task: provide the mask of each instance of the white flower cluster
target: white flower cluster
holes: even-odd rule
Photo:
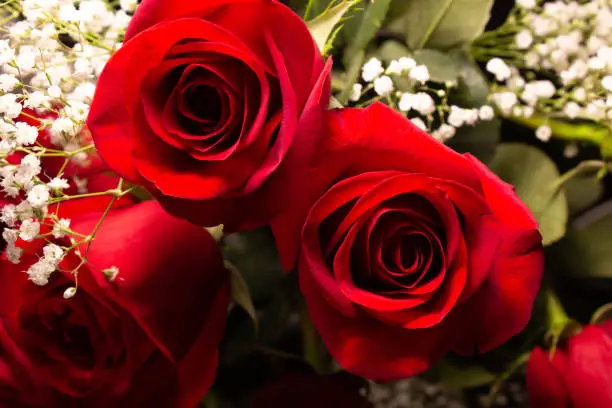
[[[75,177],[68,179],[63,174],[68,165],[83,166],[89,163],[88,152],[92,146],[82,130],[86,120],[98,77],[114,50],[120,47],[130,16],[137,4],[137,0],[121,0],[119,10],[115,10],[107,0],[21,0],[4,2],[0,7],[0,13],[6,18],[0,40],[0,204],[0,221],[6,225],[2,235],[7,244],[6,257],[17,265],[22,255],[22,243],[29,243],[37,239],[45,239],[47,243],[39,260],[27,269],[28,278],[37,285],[45,285],[69,249],[51,242],[50,238],[71,240],[70,219],[60,219],[49,211],[49,204],[70,199],[65,193],[72,185],[80,193],[85,193],[86,180]],[[53,168],[56,174],[49,174],[44,162],[50,159],[64,161],[60,169]]]
[[[381,100],[398,110],[406,114],[416,126],[431,133],[433,137],[442,142],[452,138],[455,134],[457,128],[467,125],[473,125],[480,121],[493,120],[495,111],[489,106],[483,106],[479,109],[467,109],[448,104],[447,100],[449,91],[453,84],[443,84],[447,89],[434,89],[429,86],[431,82],[428,68],[424,65],[420,65],[413,59],[409,57],[403,57],[397,60],[391,60],[386,69],[378,58],[372,58],[362,67],[361,78],[365,84],[358,83],[354,85],[349,100],[358,103],[368,93],[373,90],[376,95],[375,100]],[[396,83],[402,80],[401,91]]]
[[[513,37],[513,42],[500,52],[500,56],[512,55],[504,60],[492,57],[485,67],[498,80],[491,98],[505,116],[530,117],[537,112],[547,117],[562,118],[571,120],[579,118],[597,122],[612,123],[612,0],[577,1],[573,0],[559,0],[542,4],[533,0],[517,1],[517,8],[504,29],[516,33]],[[550,139],[551,131],[547,125],[537,129],[536,136],[543,141]]]

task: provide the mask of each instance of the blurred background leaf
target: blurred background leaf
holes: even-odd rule
[[[568,217],[568,206],[564,191],[555,189],[554,186],[560,175],[555,163],[542,151],[532,146],[518,143],[503,143],[498,146],[496,153],[489,167],[501,178],[515,187],[517,194],[530,209],[538,222],[544,245],[549,245],[562,238],[565,234]]]

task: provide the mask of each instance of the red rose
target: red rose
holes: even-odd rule
[[[23,271],[38,259],[46,242],[36,239],[26,248],[19,266],[3,260],[0,265],[0,407],[128,407],[193,408],[206,393],[215,376],[217,361],[217,346],[222,336],[229,299],[228,277],[215,241],[204,230],[167,215],[157,203],[149,201],[136,205],[118,204],[103,222],[89,251],[87,264],[79,269],[77,294],[71,299],[63,299],[64,290],[75,285],[74,275],[56,270],[45,287],[35,286]],[[90,234],[109,202],[107,196],[64,202],[59,210],[61,216],[72,218],[72,230],[85,235]],[[58,266],[63,271],[73,270],[80,260],[70,251]],[[119,275],[110,282],[101,269],[119,267]],[[85,244],[80,253],[86,253]]]
[[[371,379],[387,380],[405,377],[424,371],[451,349],[462,354],[487,351],[503,343],[522,329],[529,319],[542,274],[543,252],[536,223],[509,185],[505,184],[472,156],[459,154],[439,143],[402,116],[380,103],[365,109],[348,109],[330,112],[325,142],[311,170],[295,169],[295,182],[309,187],[307,195],[300,198],[302,205],[293,207],[273,224],[280,253],[287,268],[293,264],[301,230],[300,285],[314,323],[332,355],[346,371]]]
[[[288,375],[263,387],[254,393],[249,404],[249,408],[335,408],[339,407],[362,408],[369,408],[373,405],[363,396],[359,392],[359,384],[355,384],[351,379],[344,375],[340,374],[321,376],[315,374],[297,373]]]
[[[543,350],[539,347],[533,350],[527,365],[527,386],[531,407],[560,408],[608,408],[612,406],[612,320],[597,326],[591,325],[587,326],[578,334],[570,338],[566,342],[556,349],[551,362],[548,351]]]
[[[109,61],[99,80],[88,121],[100,156],[119,175],[150,190],[170,213],[200,225],[217,225],[222,223],[230,230],[264,225],[280,208],[283,201],[266,199],[272,191],[283,190],[283,196],[292,194],[286,188],[295,187],[277,182],[279,165],[289,156],[295,161],[306,159],[304,150],[294,146],[317,134],[321,114],[329,101],[329,64],[325,67],[320,53],[304,22],[287,7],[273,0],[215,0],[199,1],[145,0],[138,8],[128,28],[125,43]]]

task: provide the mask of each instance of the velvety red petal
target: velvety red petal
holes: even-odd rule
[[[206,231],[167,215],[157,203],[149,201],[124,209],[111,212],[100,228],[90,249],[88,258],[92,272],[99,286],[105,289],[108,296],[124,308],[157,343],[166,350],[174,361],[182,360],[201,335],[201,331],[211,317],[207,313],[211,306],[212,295],[217,291],[227,291],[227,273],[223,267],[222,258],[215,242]],[[99,218],[99,212],[86,217],[73,219],[73,230],[83,234],[90,234]],[[121,273],[115,282],[109,283],[99,270],[116,265]],[[211,296],[201,296],[210,292]]]
[[[449,350],[451,342],[449,327],[441,324],[429,329],[410,330],[388,325],[380,322],[360,311],[352,315],[346,315],[331,304],[325,292],[306,267],[299,270],[300,287],[305,297],[312,320],[332,356],[345,370],[368,379],[386,381],[413,376],[426,370],[441,358]]]

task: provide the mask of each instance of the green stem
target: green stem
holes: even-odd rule
[[[303,354],[304,360],[310,364],[317,372],[321,373],[324,368],[324,363],[320,351],[321,342],[315,327],[310,317],[308,309],[304,301],[302,301],[300,310],[303,350]]]
[[[568,325],[571,321],[564,309],[560,300],[554,291],[550,288],[546,288],[544,291],[546,298],[546,311],[548,323],[549,335],[551,339],[550,356],[552,358],[556,350],[557,344],[561,336]]]
[[[612,136],[608,128],[593,124],[574,124],[561,121],[542,115],[536,113],[530,117],[514,116],[508,117],[510,120],[533,129],[536,129],[541,126],[546,125],[550,127],[554,137],[566,140],[591,143],[600,147],[604,156],[609,156],[612,152]]]

